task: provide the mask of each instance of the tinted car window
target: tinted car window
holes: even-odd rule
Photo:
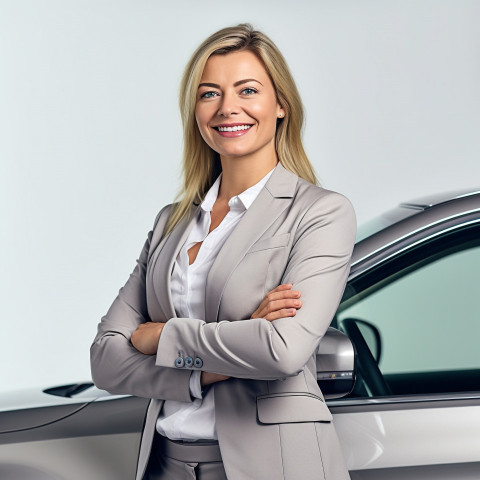
[[[339,311],[336,316],[341,329],[345,319],[354,319],[390,390],[390,394],[398,395],[480,390],[480,351],[477,346],[480,336],[480,245],[478,230],[469,229],[461,232],[451,233],[406,253],[392,264],[371,273],[369,278],[347,287],[351,297]],[[367,390],[356,390],[374,397],[367,384]],[[366,375],[376,375],[373,370]]]

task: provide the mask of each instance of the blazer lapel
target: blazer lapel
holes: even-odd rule
[[[201,207],[193,204],[190,213],[182,219],[164,240],[163,245],[160,244],[152,259],[153,285],[157,286],[155,293],[156,297],[166,319],[177,317],[171,296],[171,292],[170,281],[175,259],[176,259],[181,248],[187,239],[194,225],[194,222]]]
[[[298,179],[298,176],[287,170],[278,162],[272,174],[265,185],[225,242],[218,254],[207,276],[206,284],[205,313],[207,323],[218,321],[219,308],[224,288],[231,274],[250,248],[255,243],[286,208],[291,204]]]
[[[233,271],[249,249],[262,235],[276,219],[291,203],[295,190],[298,177],[286,169],[278,162],[272,174],[265,185],[225,242],[218,254],[207,276],[206,285],[205,309],[207,322],[217,321],[220,302],[225,284]],[[171,296],[170,281],[175,259],[188,237],[193,227],[201,205],[193,204],[189,215],[184,218],[160,244],[152,256],[153,285],[157,286],[155,293],[156,297],[166,319],[177,317]]]

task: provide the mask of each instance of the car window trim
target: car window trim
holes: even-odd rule
[[[350,281],[365,273],[369,270],[376,267],[409,249],[438,236],[453,230],[476,223],[480,223],[480,219],[478,216],[480,209],[474,209],[453,215],[431,223],[402,236],[371,252],[360,259],[352,263],[349,281]],[[451,224],[460,217],[465,217],[465,220],[460,223],[456,223],[444,229],[445,225]],[[406,242],[416,236],[420,238],[412,243]],[[378,258],[371,258],[376,256]]]
[[[393,410],[404,410],[426,408],[439,408],[469,406],[480,406],[480,391],[478,392],[466,392],[433,394],[429,394],[381,397],[350,398],[331,400],[326,401],[327,405],[332,413],[346,413],[366,411]]]

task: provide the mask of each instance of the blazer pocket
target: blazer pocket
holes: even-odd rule
[[[303,393],[290,392],[286,393],[282,393],[262,395],[257,397],[257,413],[258,421],[263,424],[293,423],[296,422],[331,422],[333,417],[328,408],[322,399],[316,395],[309,393]]]
[[[261,239],[252,245],[247,254],[263,250],[281,247],[288,245],[288,243],[290,236],[290,232],[286,232],[288,233],[273,236],[267,238]]]

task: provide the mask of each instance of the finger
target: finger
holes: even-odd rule
[[[279,310],[292,308],[297,309],[301,308],[303,304],[301,300],[297,296],[292,298],[285,298],[278,300],[270,300],[263,308],[259,308],[251,318],[265,318],[265,316],[269,314]]]
[[[268,306],[269,312],[270,312],[282,309],[293,308],[297,309],[301,307],[302,306],[302,302],[300,299],[296,298],[284,298],[286,299],[275,300],[270,302]]]
[[[288,298],[279,300],[271,301],[267,304],[261,313],[264,315],[268,314],[284,309],[290,309],[292,308],[297,309],[301,308],[302,304],[301,300],[297,298]]]
[[[293,285],[290,283],[286,284],[281,284],[274,289],[268,292],[267,293],[266,295],[273,293],[277,291],[287,290],[292,288]]]
[[[264,317],[262,317],[269,321],[273,321],[280,318],[291,317],[295,316],[296,314],[296,309],[282,309],[270,313]]]
[[[266,296],[266,300],[265,304],[271,303],[277,301],[283,301],[287,299],[298,299],[302,296],[301,295],[300,291],[296,290],[286,290],[282,291],[276,292],[269,294],[267,298]]]
[[[270,301],[278,299],[287,297],[296,296],[300,296],[300,292],[295,290],[296,291],[291,291],[292,284],[282,284],[267,293],[257,309],[257,311],[265,308]]]
[[[276,292],[285,291],[289,290],[292,286],[292,284],[281,284],[274,289],[266,293],[259,306],[257,310],[257,311],[265,307],[269,300],[269,297]]]

